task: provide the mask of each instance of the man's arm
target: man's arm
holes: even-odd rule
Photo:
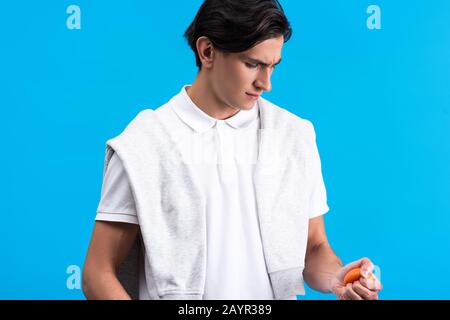
[[[135,240],[140,227],[136,224],[98,221],[94,224],[94,229],[83,268],[82,283],[83,292],[88,300],[94,299],[107,300],[131,300],[131,298],[118,280],[117,273],[118,268],[129,252]]]
[[[363,258],[343,266],[342,262],[333,251],[327,240],[324,224],[323,215],[309,220],[309,228],[307,250],[305,258],[305,268],[303,274],[305,280],[310,287],[318,291],[326,293],[333,292],[340,300],[369,300],[378,299],[378,292],[383,288],[379,281],[372,273],[374,266],[368,258]],[[351,270],[358,267],[360,270],[360,278],[356,282],[345,284],[344,279],[345,275]]]
[[[331,283],[336,274],[343,266],[342,262],[332,249],[328,242],[326,235],[323,216],[320,216],[315,218],[310,219],[309,224],[308,240],[305,261],[304,278],[308,285],[313,289],[322,292],[327,293],[331,293]]]

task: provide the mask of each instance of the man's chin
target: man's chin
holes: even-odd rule
[[[256,106],[256,102],[252,102],[252,103],[241,104],[241,108],[239,109],[247,111],[251,110]]]

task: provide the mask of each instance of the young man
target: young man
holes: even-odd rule
[[[102,196],[97,212],[96,221],[83,271],[83,291],[88,299],[131,299],[118,276],[118,270],[137,238],[141,244],[139,299],[296,299],[296,295],[304,294],[303,280],[315,290],[334,293],[339,299],[376,299],[382,284],[371,275],[373,266],[369,259],[363,258],[344,266],[327,241],[323,217],[328,209],[314,129],[310,122],[294,115],[262,98],[261,93],[271,91],[271,76],[276,65],[281,61],[283,44],[289,40],[292,31],[280,4],[275,0],[206,0],[184,35],[194,51],[199,72],[193,84],[183,86],[178,94],[156,110],[144,110],[129,124],[122,134],[107,143]],[[362,267],[360,280],[344,286],[344,274],[356,267]]]

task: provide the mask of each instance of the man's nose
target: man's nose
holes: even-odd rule
[[[272,88],[271,81],[271,75],[272,73],[270,69],[268,68],[263,68],[260,73],[258,78],[255,83],[255,86],[263,90],[263,91],[270,92]]]

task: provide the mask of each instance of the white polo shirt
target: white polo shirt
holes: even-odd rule
[[[274,297],[264,258],[258,219],[253,180],[253,174],[258,152],[258,131],[260,127],[259,108],[258,102],[250,111],[242,110],[227,120],[216,120],[205,113],[193,103],[186,91],[187,86],[183,86],[182,90],[166,104],[155,110],[163,121],[167,121],[174,130],[177,144],[184,160],[194,167],[206,201],[207,243],[207,261],[205,287],[203,299],[207,300],[216,299],[263,299],[272,300]],[[138,224],[134,201],[126,173],[119,158],[114,154],[109,163],[102,185],[102,195],[97,211],[96,220],[121,222]],[[147,281],[142,272],[140,284],[140,299],[150,299],[151,281]],[[324,199],[323,194],[316,199]],[[287,298],[296,300],[296,296]],[[145,264],[148,269],[148,258]]]

